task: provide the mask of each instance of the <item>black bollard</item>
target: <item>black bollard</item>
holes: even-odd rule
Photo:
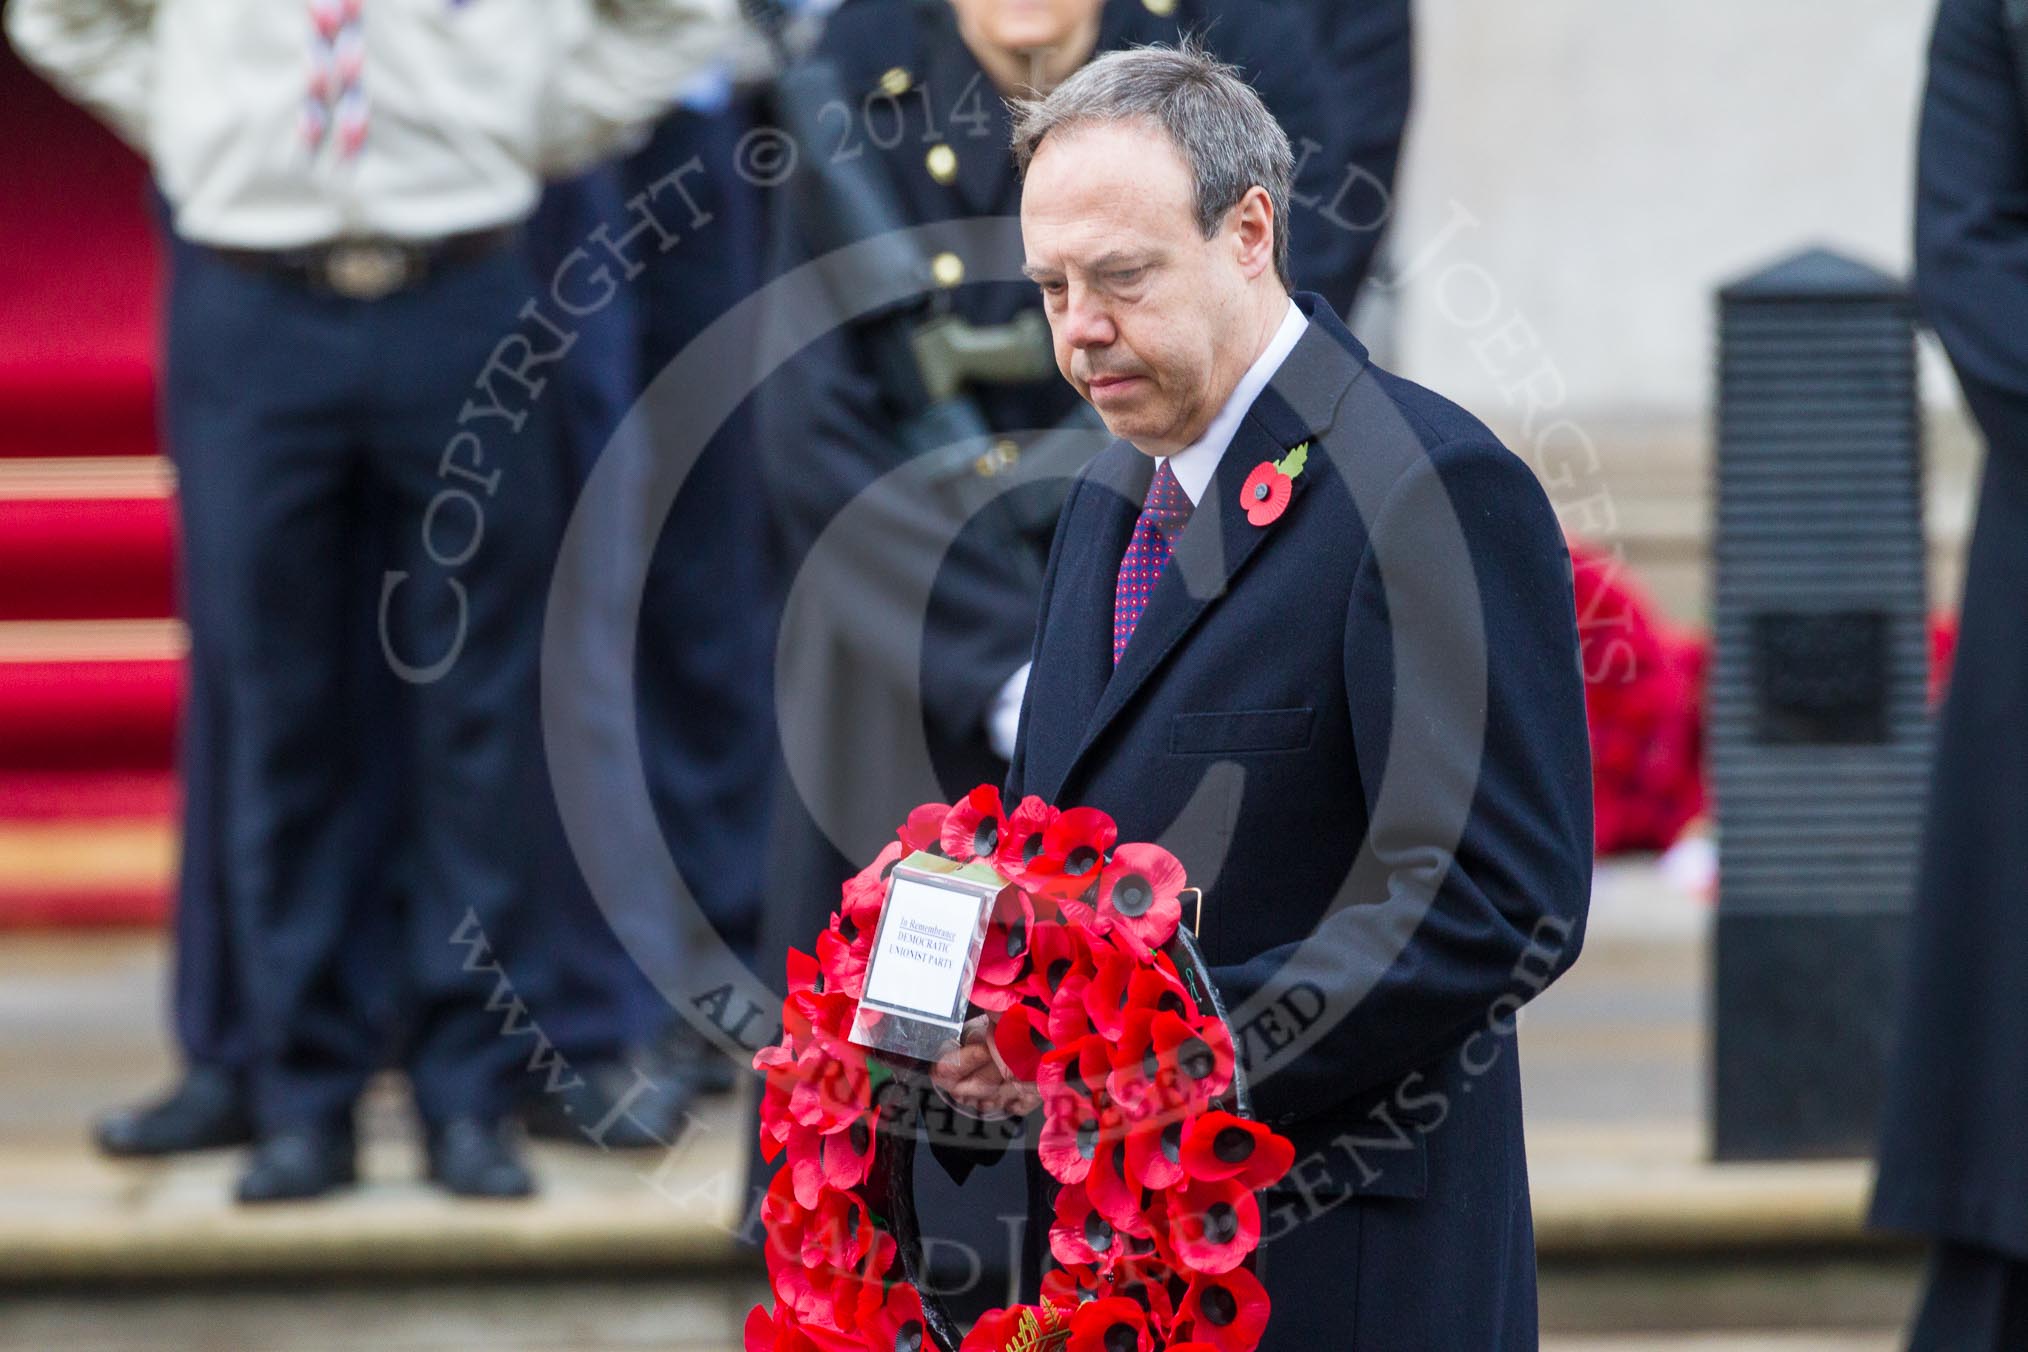
[[[1930,743],[1920,407],[1915,371],[1913,306],[1903,283],[1825,250],[1805,251],[1725,287],[1719,295],[1714,631],[1708,726],[1718,827],[1720,890],[1713,958],[1712,1143],[1721,1161],[1870,1154],[1902,967],[1901,942],[1911,898]]]

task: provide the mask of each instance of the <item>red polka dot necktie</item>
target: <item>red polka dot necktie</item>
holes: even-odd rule
[[[1118,571],[1113,621],[1113,659],[1116,666],[1122,657],[1172,551],[1174,540],[1191,516],[1192,505],[1165,458],[1159,462]]]

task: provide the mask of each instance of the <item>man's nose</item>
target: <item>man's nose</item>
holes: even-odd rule
[[[1072,286],[1062,327],[1065,339],[1075,349],[1109,346],[1116,338],[1116,329],[1103,299],[1089,290]]]

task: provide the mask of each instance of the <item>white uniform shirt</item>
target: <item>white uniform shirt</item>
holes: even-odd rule
[[[360,27],[369,131],[356,156],[345,159],[331,140],[314,149],[302,133],[302,117],[313,69],[314,31],[307,0],[10,0],[5,25],[16,49],[79,102],[95,111],[148,156],[183,237],[220,246],[287,249],[356,235],[424,239],[516,222],[534,207],[542,177],[583,167],[619,149],[631,133],[669,107],[683,84],[714,61],[732,32],[734,0],[364,0]]]

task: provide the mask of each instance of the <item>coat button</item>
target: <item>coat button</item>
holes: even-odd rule
[[[879,81],[881,89],[890,96],[897,97],[907,93],[913,86],[913,75],[904,67],[896,66],[885,71]]]
[[[1176,5],[1176,0],[1142,0],[1146,9],[1157,16],[1166,17],[1174,12]]]
[[[961,283],[965,274],[965,266],[956,253],[944,252],[936,255],[930,262],[931,274],[937,285],[947,288],[955,287]]]
[[[931,177],[939,184],[949,184],[955,179],[958,169],[958,160],[954,149],[947,144],[939,143],[931,147],[926,154],[926,167]]]

